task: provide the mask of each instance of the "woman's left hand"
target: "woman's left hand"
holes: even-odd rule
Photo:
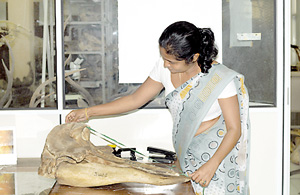
[[[194,182],[198,183],[203,187],[207,187],[209,184],[217,169],[219,165],[217,162],[210,160],[203,165],[196,171],[190,175],[190,176]]]

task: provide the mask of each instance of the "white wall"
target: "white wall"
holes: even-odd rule
[[[281,194],[282,160],[282,132],[281,123],[282,119],[278,112],[278,108],[250,108],[251,127],[251,145],[250,178],[250,184],[251,194],[259,195],[272,194]],[[129,147],[137,147],[140,152],[145,152],[147,146],[153,146],[173,150],[171,139],[172,123],[171,117],[167,109],[143,109],[131,114],[107,118],[90,120],[88,124],[96,130],[112,137]],[[17,135],[17,154],[19,158],[35,157],[39,158],[43,149],[46,137],[53,127],[59,124],[59,116],[54,112],[48,111],[36,113],[29,111],[23,111],[16,114],[0,114],[1,121],[0,126],[15,126]],[[96,137],[92,136],[91,140],[96,145],[107,145],[105,142]]]
[[[281,194],[282,178],[282,116],[278,112],[276,108],[262,109],[254,108],[250,109],[251,131],[250,166],[250,194],[259,195],[264,195],[271,194],[269,195]]]
[[[5,126],[14,127],[15,133],[14,131],[16,141],[17,157],[19,158],[40,157],[45,141],[46,137],[53,127],[59,124],[59,116],[56,111],[0,111],[0,125],[1,127]]]
[[[158,40],[164,29],[169,25],[177,21],[190,21],[198,27],[204,28],[208,27],[212,29],[215,35],[215,39],[219,50],[222,51],[222,3],[218,0],[142,0],[127,0],[125,1],[118,1],[118,26],[119,66],[119,82],[124,83],[142,83],[149,74],[159,57]],[[218,57],[217,61],[222,62],[222,52],[220,52]],[[206,8],[213,8],[213,14],[211,9]],[[210,15],[214,17],[207,17]]]

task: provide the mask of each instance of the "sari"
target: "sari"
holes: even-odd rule
[[[209,129],[195,137],[197,131],[207,113],[212,105],[229,82],[234,81],[236,88],[240,111],[241,127],[241,136],[236,145],[220,164],[211,181],[205,189],[199,184],[192,181],[193,188],[196,194],[201,194],[203,193],[211,195],[233,195],[237,194],[242,195],[248,195],[249,161],[250,135],[249,108],[249,98],[246,86],[244,84],[244,76],[232,70],[221,64],[214,64],[207,74],[200,73],[196,75],[166,96],[166,104],[173,118],[173,126],[172,137],[173,143],[182,171],[186,174],[194,172],[210,159],[216,151],[221,143],[226,133],[226,125],[222,114],[217,122]]]

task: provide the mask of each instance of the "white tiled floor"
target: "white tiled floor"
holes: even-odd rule
[[[300,173],[292,176],[291,175],[290,182],[290,195],[300,195]],[[296,165],[292,163],[291,162],[290,167],[291,171],[300,169],[300,165]]]

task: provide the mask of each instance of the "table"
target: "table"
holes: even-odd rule
[[[67,195],[71,194],[82,195],[135,195],[145,195],[143,194],[152,195],[164,195],[162,194],[169,195],[195,195],[190,182],[183,183],[170,185],[159,186],[146,184],[132,183],[124,183],[116,184],[105,186],[89,188],[74,187],[57,184],[56,182],[49,194],[50,195]]]
[[[45,177],[39,176],[37,172],[40,162],[40,158],[36,158],[32,159],[18,159],[18,164],[9,166],[0,166],[0,194],[15,194],[19,194],[60,195],[95,195],[93,194],[102,195],[145,195],[143,194],[152,195],[194,195],[194,193],[190,182],[182,183],[171,185],[158,186],[154,185],[134,183],[123,183],[104,186],[98,187],[84,188],[61,185],[56,182],[55,179],[50,179]]]

